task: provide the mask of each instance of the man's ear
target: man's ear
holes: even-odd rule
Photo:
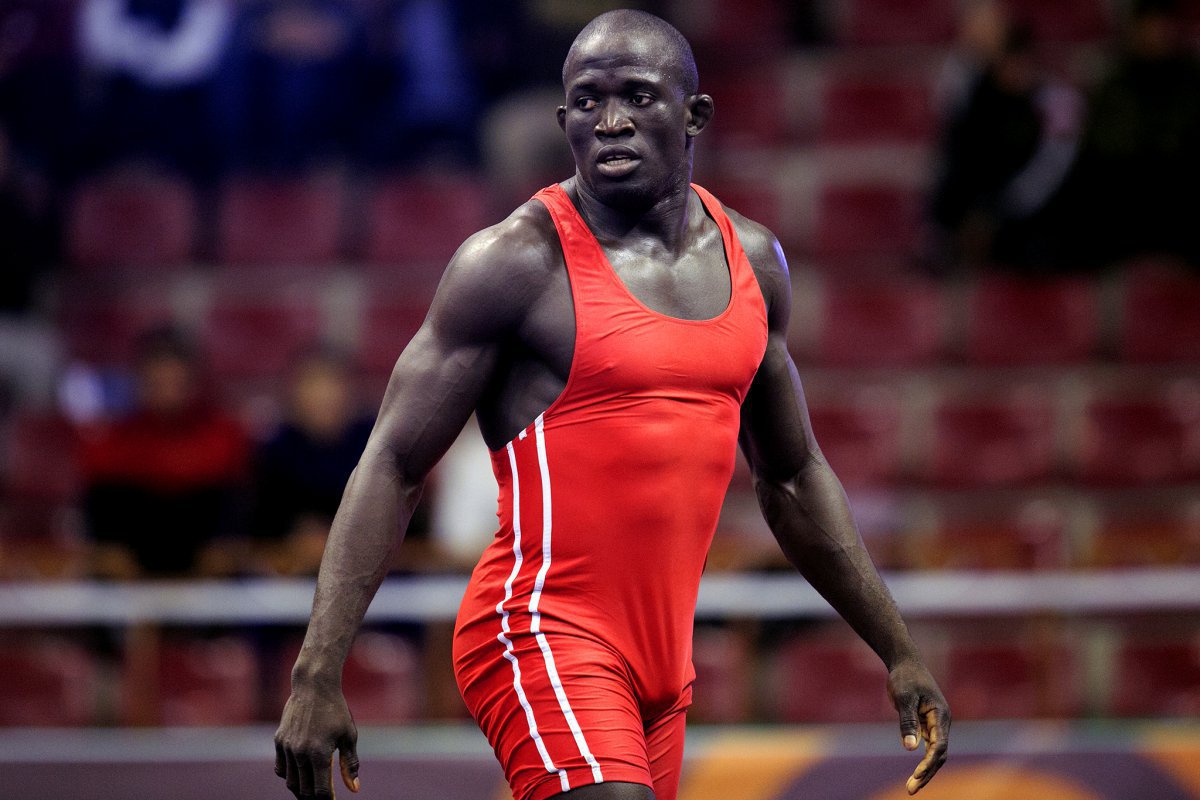
[[[559,106],[556,111],[557,120],[560,127],[565,133],[566,106]]]
[[[710,122],[715,112],[713,100],[708,94],[696,94],[689,97],[686,104],[686,132],[689,137],[697,136]]]

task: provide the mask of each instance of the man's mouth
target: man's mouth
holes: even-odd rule
[[[601,151],[597,158],[597,164],[600,171],[604,174],[613,177],[623,175],[633,170],[641,159],[635,152],[626,148],[612,147]]]

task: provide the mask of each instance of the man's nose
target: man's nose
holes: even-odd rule
[[[621,103],[609,102],[602,107],[595,129],[597,136],[618,136],[633,132],[633,125],[631,120],[621,107]]]

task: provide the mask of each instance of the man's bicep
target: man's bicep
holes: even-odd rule
[[[742,407],[740,443],[750,465],[757,476],[769,479],[785,479],[794,476],[814,457],[819,455],[819,449],[812,432],[804,394],[797,370],[788,352],[783,336],[772,332],[764,357]]]
[[[421,481],[453,442],[479,403],[483,390],[493,376],[503,342],[519,322],[525,304],[511,295],[521,282],[512,278],[513,271],[491,257],[496,250],[482,233],[465,243],[445,271],[426,319],[395,364],[368,450],[387,453],[403,480]]]

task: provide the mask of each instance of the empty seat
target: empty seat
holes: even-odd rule
[[[284,180],[242,178],[233,180],[224,187],[218,211],[218,258],[225,263],[242,266],[261,266],[328,265],[338,261],[346,199],[344,185],[338,180]]]
[[[0,684],[0,726],[82,726],[95,723],[99,691],[96,660],[87,649],[64,638],[55,636],[19,637],[6,635],[0,642],[0,673],[6,677]]]
[[[129,365],[134,355],[134,344],[139,335],[152,328],[170,323],[174,317],[166,291],[131,290],[127,291],[100,291],[94,286],[69,283],[64,290],[56,315],[70,358],[95,365]]]
[[[1078,474],[1083,480],[1094,485],[1115,486],[1182,482],[1200,479],[1200,384],[1181,381],[1158,388],[1157,392],[1148,388],[1133,396],[1129,390],[1110,397],[1102,393],[1093,397],[1085,408],[1082,435],[1078,448]]]
[[[1200,277],[1148,268],[1130,270],[1124,290],[1119,351],[1123,359],[1139,362],[1183,362],[1200,363],[1200,283]]]
[[[413,287],[389,292],[386,296],[369,298],[364,312],[358,351],[358,361],[369,374],[389,374],[401,352],[422,324],[432,298],[432,288],[422,289]]]
[[[816,254],[821,259],[850,263],[868,257],[884,257],[901,260],[913,256],[917,251],[922,223],[922,202],[917,192],[904,187],[884,185],[829,185],[822,190],[817,215]]]
[[[1114,714],[1133,717],[1200,717],[1200,641],[1194,632],[1187,638],[1128,641],[1122,644],[1116,656],[1116,671],[1111,709]]]
[[[901,433],[902,417],[901,397],[897,391],[884,387],[871,387],[837,400],[827,399],[810,399],[809,410],[814,434],[826,459],[845,486],[852,488],[889,485],[900,479],[903,465]]]
[[[911,530],[906,536],[904,546],[908,562],[915,568],[930,570],[1028,570],[1061,568],[1065,562],[1070,516],[1066,509],[1046,499],[1036,498],[1022,501],[988,500],[974,501],[957,505],[943,503],[924,528]]]
[[[15,414],[10,422],[3,454],[3,473],[0,477],[7,497],[16,495],[53,502],[66,502],[75,499],[80,487],[78,456],[78,433],[70,421],[55,413],[21,412]]]
[[[411,640],[395,634],[378,631],[363,631],[356,637],[343,668],[342,691],[357,723],[392,724],[411,721],[420,717],[425,709],[426,685],[421,664],[421,653]],[[299,652],[299,641],[286,649],[278,663],[280,692],[279,709],[290,691],[290,672]]]
[[[68,208],[65,233],[68,256],[73,265],[84,269],[135,268],[157,270],[185,264],[192,256],[196,233],[196,203],[191,187],[181,179],[163,175],[135,174],[117,174],[85,183],[77,189]]]
[[[935,128],[931,99],[930,81],[921,75],[851,75],[830,75],[824,88],[822,107],[821,137],[828,142],[873,142],[881,140],[923,142],[929,139]]]
[[[750,67],[742,63],[737,71],[704,76],[704,90],[714,98],[721,121],[710,128],[714,136],[714,143],[734,148],[741,146],[770,146],[785,143],[788,131],[788,118],[780,98],[786,93],[779,65],[769,62]],[[755,74],[755,81],[745,80],[745,74]]]
[[[998,391],[987,397],[942,398],[934,410],[929,459],[919,472],[926,481],[945,488],[985,488],[1022,485],[1050,479],[1056,475],[1059,461],[1056,443],[1057,419],[1053,395],[1047,390],[1034,386],[1026,386],[1016,390]]]
[[[695,632],[692,658],[696,673],[694,688],[693,704],[688,711],[688,721],[712,723],[746,722],[751,713],[751,658],[746,638],[733,630],[700,626]]]
[[[856,722],[879,721],[894,718],[895,712],[890,706],[885,692],[887,673],[878,657],[862,642],[839,637],[816,636],[798,638],[784,643],[774,657],[774,683],[765,705],[774,711],[778,720],[788,722]]]
[[[1108,37],[1112,29],[1112,20],[1110,10],[1113,6],[1105,0],[1059,0],[1049,3],[1038,0],[1005,0],[1015,18],[1029,23],[1038,41],[1053,42],[1089,42],[1100,41]]]
[[[954,36],[956,3],[952,0],[840,0],[834,4],[835,33],[839,41],[848,44],[862,45],[946,43]]]
[[[989,642],[982,643],[958,643],[951,646],[948,652],[943,688],[951,700],[955,719],[997,719],[1070,716],[1079,714],[1083,705],[1072,652],[1062,645],[1030,642]]]
[[[149,687],[130,677],[138,673],[130,671],[126,673],[125,700],[128,710],[149,691],[157,702],[156,720],[159,724],[189,726],[251,724],[259,719],[259,667],[254,649],[247,641],[235,636],[223,636],[215,639],[168,639],[162,642],[157,653],[157,671],[152,678],[157,684]]]
[[[369,210],[369,236],[367,258],[371,263],[386,266],[433,263],[445,265],[463,241],[490,223],[486,188],[480,179],[456,178],[396,180],[383,185],[374,193]]]
[[[785,44],[787,18],[782,0],[711,0],[703,5],[680,5],[677,11],[680,17],[678,23],[692,44],[708,56],[702,63],[706,63],[734,53],[738,55],[780,50]]]
[[[840,366],[915,366],[934,362],[942,347],[944,303],[937,286],[911,280],[885,283],[848,283],[830,282],[824,290],[819,333],[814,353],[801,353],[825,364]]]
[[[994,275],[982,278],[973,288],[970,298],[966,345],[966,357],[975,363],[989,365],[1063,364],[1085,361],[1095,353],[1098,331],[1097,292],[1092,282],[1080,279],[1025,280]]]
[[[315,298],[302,295],[262,299],[233,294],[220,298],[209,310],[202,336],[211,367],[219,375],[241,378],[278,376],[283,374],[297,352],[315,342],[323,332],[321,314]]]

